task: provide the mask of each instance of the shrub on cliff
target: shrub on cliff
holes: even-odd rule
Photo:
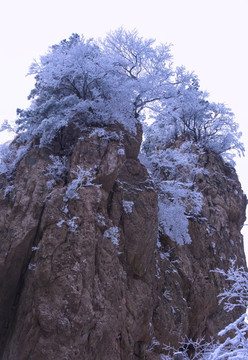
[[[197,174],[205,174],[208,172],[198,165],[199,155],[200,149],[196,150],[194,144],[190,141],[185,141],[179,146],[174,148],[160,149],[153,152],[148,157],[140,156],[141,161],[142,160],[152,176],[155,188],[158,194],[158,209],[159,231],[163,234],[165,234],[180,245],[187,243],[192,243],[188,229],[189,219],[197,220],[201,219],[202,201],[202,195],[195,183],[195,178]]]
[[[235,266],[235,261],[231,260],[230,268],[226,271],[218,269],[216,271],[224,276],[226,281],[228,281],[228,285],[220,295],[220,302],[225,301],[225,311],[231,311],[236,307],[242,307],[244,312],[238,319],[221,330],[218,335],[220,336],[221,343],[214,344],[213,342],[207,343],[203,339],[201,340],[194,341],[186,339],[182,344],[183,351],[177,352],[177,350],[169,346],[165,345],[164,350],[170,354],[166,355],[161,355],[161,360],[170,360],[175,359],[174,354],[180,354],[178,358],[186,360],[244,360],[248,358],[248,330],[247,313],[246,313],[248,306],[248,274],[243,267],[239,268]],[[188,355],[188,349],[194,349],[194,353],[192,355]],[[223,335],[226,340],[221,339]]]

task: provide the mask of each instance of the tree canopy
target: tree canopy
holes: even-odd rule
[[[145,148],[148,153],[154,150],[155,144],[163,145],[183,134],[187,133],[192,141],[199,142],[220,154],[235,148],[241,154],[244,150],[233,114],[224,104],[211,103],[208,99],[208,95],[199,89],[199,81],[195,74],[187,72],[184,68],[173,68],[172,57],[169,46],[164,44],[157,45],[154,40],[141,38],[135,30],[130,32],[122,28],[108,34],[104,40],[98,41],[91,39],[87,40],[74,33],[70,38],[50,47],[48,53],[41,57],[39,61],[32,64],[29,73],[35,76],[35,88],[30,92],[31,106],[27,109],[18,109],[18,130],[21,134],[20,139],[27,140],[36,136],[40,137],[41,146],[50,142],[60,129],[72,122],[79,126],[92,125],[102,126],[114,123],[120,123],[129,131],[135,132],[135,124],[150,119],[153,123],[147,130]]]

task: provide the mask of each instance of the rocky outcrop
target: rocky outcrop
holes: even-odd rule
[[[219,274],[209,271],[219,267],[227,269],[230,256],[236,255],[239,265],[245,264],[240,228],[244,220],[245,199],[234,170],[210,152],[199,155],[199,165],[208,169],[208,175],[196,177],[195,182],[204,196],[204,203],[201,220],[191,219],[189,232],[193,242],[189,245],[179,246],[164,235],[160,236],[161,248],[156,247],[158,230],[157,207],[157,194],[147,170],[138,159],[142,133],[139,127],[135,136],[115,127],[88,129],[81,133],[72,127],[59,135],[50,148],[40,148],[34,143],[16,167],[10,192],[2,190],[0,226],[1,237],[0,258],[0,318],[1,360],[79,359],[96,360],[156,359],[163,350],[163,342],[176,346],[182,336],[197,337],[214,335],[236,315],[226,314],[218,303],[217,295],[225,285]],[[1,178],[2,187],[7,186]]]
[[[193,243],[181,246],[172,241],[167,235],[160,234],[161,247],[157,254],[157,297],[158,301],[154,308],[153,323],[157,347],[161,351],[165,338],[172,345],[177,346],[180,336],[195,339],[205,338],[208,342],[212,336],[214,339],[220,330],[240,315],[240,309],[236,312],[228,313],[223,310],[223,304],[218,303],[218,295],[227,285],[220,274],[214,271],[218,268],[226,270],[230,267],[230,259],[236,259],[237,266],[246,266],[242,235],[240,231],[245,220],[246,198],[242,191],[236,172],[230,165],[225,164],[221,158],[212,152],[199,153],[196,148],[192,147],[191,151],[198,155],[198,168],[206,170],[200,172],[195,176],[194,185],[203,195],[203,204],[201,214],[198,218],[189,218],[189,233]],[[173,146],[180,146],[180,141]]]
[[[101,130],[91,130],[78,137],[66,160],[68,171],[51,190],[48,185],[49,177],[45,175],[51,161],[50,155],[58,154],[62,156],[69,147],[70,139],[58,146],[58,141],[52,150],[38,148],[34,146],[22,159],[17,170],[14,183],[15,189],[9,198],[2,199],[1,204],[1,306],[1,339],[2,359],[106,359],[131,359],[142,354],[143,348],[150,338],[148,325],[152,318],[153,300],[151,283],[154,276],[154,255],[157,233],[157,197],[145,168],[137,159],[141,138],[140,128],[136,137],[132,138],[115,129]],[[68,192],[69,187],[78,177],[81,169],[82,181]],[[70,137],[75,141],[75,133]]]

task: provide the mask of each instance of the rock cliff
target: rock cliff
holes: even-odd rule
[[[246,198],[243,194],[235,170],[211,152],[199,153],[198,166],[207,169],[206,175],[200,174],[195,177],[195,184],[203,195],[203,205],[201,219],[189,219],[189,233],[193,243],[180,246],[163,233],[158,237],[158,196],[147,170],[138,158],[142,136],[141,128],[137,127],[137,134],[133,136],[117,127],[89,128],[80,133],[72,126],[62,132],[48,148],[41,148],[34,142],[16,166],[8,190],[6,177],[1,176],[0,225],[1,240],[0,247],[0,359],[5,360],[42,360],[65,359],[109,360],[160,359],[164,344],[176,345],[184,335],[193,338],[216,336],[217,332],[237,316],[224,312],[217,297],[225,284],[220,275],[210,271],[219,268],[228,269],[230,257],[236,256],[238,265],[246,265],[240,229],[245,219]]]

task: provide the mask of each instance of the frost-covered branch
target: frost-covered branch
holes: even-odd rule
[[[165,145],[183,134],[188,134],[191,140],[198,142],[220,154],[234,149],[242,155],[244,148],[240,140],[240,133],[232,112],[223,104],[211,103],[206,92],[201,91],[199,87],[199,81],[195,74],[187,72],[183,67],[173,69],[170,46],[165,44],[157,45],[153,39],[145,39],[139,36],[137,30],[129,31],[122,28],[108,34],[104,40],[100,42],[85,39],[76,34],[49,49],[49,52],[31,65],[30,74],[34,75],[36,80],[35,87],[31,92],[29,98],[33,101],[28,109],[18,109],[18,116],[17,123],[20,136],[19,140],[29,140],[35,137],[39,137],[41,146],[51,142],[61,128],[67,126],[72,122],[80,128],[85,125],[98,124],[98,126],[105,126],[116,122],[122,124],[127,131],[135,132],[137,122],[150,118],[153,122],[146,134],[146,141],[152,152],[156,146]]]
[[[194,185],[194,179],[197,174],[205,170],[198,168],[197,164],[198,160],[198,156],[191,152],[192,142],[184,142],[179,148],[171,149],[169,148],[165,150],[159,149],[148,156],[143,154],[142,160],[149,170],[154,182],[155,187],[158,193],[158,208],[159,228],[161,233],[165,234],[180,245],[191,243],[191,239],[188,230],[189,218],[197,219],[201,212],[202,206],[202,195]]]
[[[244,307],[245,312],[236,320],[228,325],[222,330],[219,332],[220,342],[216,343],[213,342],[207,343],[203,340],[198,340],[194,341],[190,340],[183,341],[180,348],[185,350],[180,351],[183,359],[214,360],[243,360],[247,359],[248,349],[248,330],[247,315],[246,311],[248,303],[247,301],[248,287],[248,274],[242,267],[240,268],[235,267],[235,261],[232,260],[230,268],[226,271],[218,269],[216,270],[219,274],[223,275],[228,282],[231,282],[231,286],[227,287],[220,295],[221,302],[225,300],[225,309],[230,312],[236,306],[240,306]],[[172,360],[178,350],[166,345],[162,348],[166,351],[167,355],[161,355],[161,358],[165,360]],[[189,345],[195,352],[191,355],[188,354]],[[220,338],[225,336],[224,340]]]
[[[248,308],[248,274],[243,267],[239,268],[235,267],[235,260],[231,260],[230,263],[231,263],[230,267],[227,272],[220,269],[216,269],[215,272],[217,272],[224,276],[229,283],[229,287],[228,287],[219,295],[220,301],[225,303],[225,310],[229,311],[233,310],[235,307],[240,306],[244,308],[244,310]]]

